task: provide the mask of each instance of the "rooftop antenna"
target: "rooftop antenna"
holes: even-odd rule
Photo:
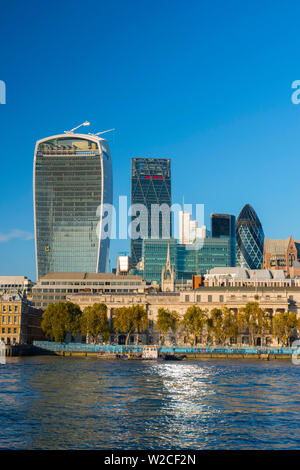
[[[98,135],[113,131],[116,129],[114,128],[112,129],[111,129],[103,131],[93,134],[94,135]]]
[[[68,131],[64,131],[64,133],[69,134],[73,134],[74,132],[74,131],[83,126],[89,126],[90,124],[90,122],[88,121],[86,121],[81,124]]]

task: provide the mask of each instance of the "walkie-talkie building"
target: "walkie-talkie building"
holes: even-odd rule
[[[168,234],[168,239],[172,234],[171,214],[165,219],[161,213],[156,215],[151,210],[152,204],[160,205],[165,204],[171,209],[171,160],[159,158],[132,158],[131,187],[131,204],[141,204],[146,207],[148,215],[147,219],[148,227],[148,234],[137,239],[131,239],[131,263],[133,268],[141,260],[143,251],[143,238],[162,238],[164,234],[164,228]],[[136,218],[132,216],[132,221]],[[158,227],[154,231],[153,227]]]
[[[246,204],[241,211],[237,219],[236,228],[236,264],[239,266],[250,269],[261,269],[263,261],[264,235],[263,229],[260,221],[257,215],[251,205]]]
[[[109,250],[109,237],[101,237],[103,218],[102,208],[104,203],[112,204],[112,169],[110,152],[107,141],[95,135],[77,134],[71,132],[42,139],[36,143],[34,159],[33,188],[36,261],[37,279],[51,272],[106,272]]]

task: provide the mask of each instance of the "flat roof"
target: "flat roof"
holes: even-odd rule
[[[72,281],[76,280],[80,281],[87,280],[103,280],[107,279],[124,280],[138,280],[142,281],[143,280],[142,276],[136,275],[118,275],[111,273],[98,273],[76,272],[58,272],[54,273],[50,273],[40,278],[38,282],[46,280],[68,280]]]

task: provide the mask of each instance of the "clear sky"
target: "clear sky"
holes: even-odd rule
[[[0,79],[5,81],[7,88],[7,104],[0,106],[1,163],[0,196],[0,275],[26,275],[35,280],[32,193],[32,173],[34,145],[37,139],[63,132],[86,120],[93,124],[87,131],[98,131],[115,127],[117,132],[107,135],[112,152],[114,179],[114,198],[130,193],[130,165],[132,156],[168,157],[172,159],[173,202],[200,203],[205,203],[206,224],[212,211],[237,214],[245,203],[250,203],[258,214],[267,237],[284,238],[291,234],[300,240],[299,198],[300,151],[300,106],[291,103],[292,82],[300,78],[300,3],[295,1],[186,0],[101,0],[27,1],[1,2],[0,23]],[[111,248],[111,258],[113,267],[118,251],[129,250],[129,241],[113,241]]]

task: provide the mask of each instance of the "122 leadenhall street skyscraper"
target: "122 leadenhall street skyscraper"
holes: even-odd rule
[[[103,232],[102,221],[103,215],[101,209],[105,203],[112,204],[112,171],[111,158],[108,144],[106,140],[92,134],[77,134],[70,132],[39,140],[36,144],[34,160],[33,191],[37,280],[50,272],[106,272],[109,250],[110,239],[96,235]]]
[[[151,213],[151,205],[160,205],[165,204],[171,208],[171,160],[160,158],[132,158],[131,181],[131,204],[141,204],[145,206],[148,212],[148,234],[137,239],[131,239],[131,261],[132,267],[135,267],[142,257],[143,251],[143,238],[162,238],[165,228],[167,234],[169,231],[169,238],[172,234],[171,215],[164,219],[161,212],[160,214]],[[132,221],[136,218],[132,216]]]

